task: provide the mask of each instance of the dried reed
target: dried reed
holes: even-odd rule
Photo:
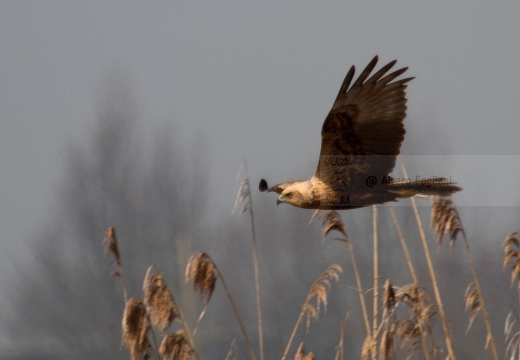
[[[204,252],[193,255],[188,261],[185,273],[185,282],[192,281],[194,290],[199,292],[203,300],[205,297],[205,303],[208,304],[215,289],[217,277],[216,276],[215,266],[208,255]]]
[[[380,338],[379,351],[379,359],[396,359],[395,338],[400,339],[400,348],[408,347],[407,355],[407,359],[412,358],[421,345],[424,351],[428,354],[428,350],[421,328],[424,327],[431,331],[431,319],[436,313],[436,306],[427,304],[429,299],[427,295],[418,285],[414,284],[406,285],[400,288],[394,288],[388,279],[384,284],[383,307],[383,317],[380,329],[384,328]],[[410,308],[410,318],[395,318],[395,312],[396,308],[399,303],[403,303]]]
[[[392,360],[396,359],[394,340],[394,330],[395,326],[391,326],[383,332],[381,336],[380,348],[379,352],[379,356],[381,360]]]
[[[188,261],[185,272],[185,283],[188,283],[191,278],[193,281],[193,289],[199,292],[202,300],[204,300],[204,306],[197,320],[197,325],[193,331],[193,335],[195,335],[198,326],[204,316],[215,288],[217,279],[216,276],[215,266],[206,253],[199,253],[192,256]]]
[[[417,283],[411,283],[398,288],[395,294],[396,301],[405,305],[410,309],[410,316],[409,320],[416,324],[425,357],[429,357],[428,347],[426,341],[426,337],[428,334],[431,344],[435,360],[439,358],[439,354],[432,331],[434,315],[437,315],[437,306],[431,303],[428,293]]]
[[[230,348],[227,355],[226,356],[225,360],[237,360],[238,358],[238,351],[236,343],[236,339],[233,339],[232,344],[231,342]]]
[[[511,263],[511,269],[510,282],[511,288],[516,280],[517,286],[516,288],[520,304],[520,240],[518,237],[518,232],[513,232],[508,235],[502,244],[504,251],[504,257],[503,266],[504,270]],[[514,331],[515,325],[517,329],[520,328],[518,316],[513,308],[509,313],[506,319],[504,332],[507,344],[506,352],[506,356],[509,355],[509,359],[513,360],[517,358],[517,353],[520,357],[520,330]]]
[[[397,303],[395,291],[393,286],[389,279],[387,279],[384,284],[383,303],[383,312],[382,316],[383,322],[389,322],[395,311],[396,301]]]
[[[251,195],[249,177],[247,168],[247,164],[244,160],[244,165],[246,177],[242,182],[238,192],[234,207],[234,210],[241,208],[241,213],[249,212],[250,216],[252,239],[253,260],[255,279],[255,285],[257,300],[257,309],[258,323],[259,341],[260,359],[264,360],[264,350],[263,327],[263,320],[261,300],[261,293],[259,275],[259,268],[258,251],[256,237],[256,233],[253,209],[252,197]]]
[[[339,274],[342,273],[342,269],[340,265],[336,264],[331,264],[312,285],[300,312],[298,319],[295,325],[283,355],[282,360],[286,359],[293,340],[304,316],[306,317],[307,327],[308,328],[311,320],[317,320],[318,318],[320,308],[322,304],[326,311],[326,307],[328,302],[328,294],[331,288],[331,281],[335,279],[336,283],[339,279]],[[313,299],[316,301],[316,305],[312,305],[311,303]]]
[[[401,349],[410,344],[408,350],[406,359],[411,359],[419,347],[418,342],[419,344],[420,336],[419,327],[417,323],[409,319],[397,319],[395,323],[395,332],[397,336],[401,339]]]
[[[359,297],[367,336],[371,336],[371,331],[365,299],[360,277],[357,263],[352,244],[349,239],[340,216],[335,210],[325,212],[318,210],[314,212],[314,213],[310,221],[322,218],[322,241],[328,236],[331,231],[336,231],[342,234],[344,236],[333,239],[346,243],[348,247],[356,280],[357,290]]]
[[[459,233],[465,234],[458,211],[450,198],[433,196],[432,198],[431,227],[437,235],[436,242],[441,245],[444,237],[449,234],[450,246],[452,248]]]
[[[503,263],[503,269],[511,262],[511,275],[510,279],[511,287],[514,283],[516,279],[517,282],[517,291],[519,295],[519,301],[520,299],[520,249],[520,242],[517,232],[513,232],[507,236],[502,245],[505,255]]]
[[[144,302],[147,306],[148,313],[150,314],[152,325],[157,326],[161,331],[165,331],[176,318],[179,317],[179,311],[173,300],[173,298],[169,289],[164,281],[162,272],[158,272],[150,276],[146,276],[143,284]],[[147,273],[151,271],[152,267],[150,266]]]
[[[148,340],[147,334],[149,329],[147,318],[146,307],[140,299],[134,297],[128,300],[126,303],[123,315],[122,326],[122,342],[129,350],[133,360],[142,357],[151,346]]]
[[[349,316],[348,311],[346,315],[345,315],[344,319],[341,320],[340,329],[340,339],[336,348],[335,360],[342,360],[344,357],[344,344],[345,332],[347,324],[348,316]]]
[[[328,211],[316,210],[313,214],[310,221],[311,222],[315,219],[322,219],[322,243],[333,230],[339,232],[342,236],[337,238],[333,238],[333,240],[337,240],[345,243],[348,247],[356,281],[357,292],[360,300],[367,338],[372,339],[373,335],[369,322],[369,319],[364,294],[357,263],[352,243],[349,239],[348,235],[340,216],[338,212],[333,210]],[[374,345],[370,350],[372,357],[376,356],[376,341],[372,341],[369,343]]]
[[[431,304],[430,298],[427,292],[422,287],[417,284],[407,284],[397,289],[395,296],[397,301],[406,305],[412,310],[412,317],[416,317],[418,321],[423,322],[427,324],[432,325],[431,319],[437,314],[437,307],[435,304]],[[416,314],[421,314],[418,316],[414,315]]]
[[[481,302],[479,294],[474,284],[470,283],[467,287],[465,293],[465,307],[466,311],[468,311],[470,315],[469,319],[469,323],[466,332],[467,333],[471,327],[475,318],[481,310]]]
[[[313,352],[306,354],[304,347],[304,343],[302,342],[299,346],[297,350],[295,355],[294,360],[316,360],[315,356],[314,356]]]
[[[371,357],[370,356],[375,343],[377,345],[373,340],[370,334],[368,334],[365,338],[362,348],[361,355],[361,359],[363,360],[367,360]]]
[[[151,325],[150,332],[153,340],[157,358],[159,359],[159,347],[153,326],[157,327],[162,331],[166,330],[175,319],[177,318],[183,329],[183,333],[194,357],[198,358],[193,341],[190,334],[187,324],[180,309],[177,305],[173,296],[166,284],[163,277],[162,272],[152,273],[153,266],[149,266],[145,275],[143,283],[144,302],[147,312],[147,316]]]
[[[381,325],[384,325],[385,329],[381,335],[380,340],[380,344],[379,355],[380,359],[385,360],[395,359],[394,342],[394,327],[389,325],[394,316],[395,312],[396,303],[397,303],[394,289],[389,279],[387,279],[384,284],[383,301],[383,308],[382,321]]]
[[[198,253],[200,254],[193,255],[188,262],[185,274],[185,282],[192,281],[194,284],[194,288],[200,291],[202,296],[207,296],[208,302],[212,294],[216,284],[216,278],[218,277],[221,281],[231,306],[234,312],[250,352],[251,359],[256,359],[254,351],[250,340],[240,315],[238,308],[226,283],[221,273],[216,265],[207,253]]]
[[[513,360],[517,359],[517,354],[520,354],[520,331],[512,331],[516,324],[517,330],[519,326],[518,324],[519,322],[518,316],[514,310],[511,310],[508,315],[505,322],[505,330],[504,328],[505,339],[507,343],[506,351],[505,353],[507,357],[509,354],[509,359]]]
[[[394,208],[390,205],[389,206],[389,210],[397,232],[399,237],[400,241],[407,263],[412,279],[414,283],[418,284],[418,281],[415,269],[413,265],[406,241],[405,241],[403,233],[396,216]]]
[[[378,257],[377,208],[373,205],[374,283],[372,328],[370,325],[358,269],[352,246],[340,216],[336,211],[316,211],[310,219],[322,219],[322,242],[333,231],[340,232],[340,237],[334,239],[347,243],[353,266],[367,334],[362,349],[361,359],[373,359],[392,360],[397,358],[396,339],[400,340],[400,349],[408,348],[407,359],[413,357],[421,342],[425,358],[429,359],[427,336],[429,336],[434,356],[438,360],[438,351],[432,332],[432,323],[435,315],[439,314],[444,332],[448,358],[455,360],[452,336],[448,327],[422,224],[414,197],[411,199],[436,299],[436,305],[431,303],[428,295],[420,286],[400,227],[392,207],[390,211],[402,245],[413,282],[400,288],[394,288],[389,280],[385,282],[382,300],[383,304],[380,324],[378,320],[379,273]],[[132,359],[150,356],[150,351],[156,350],[158,359],[186,359],[198,358],[189,330],[160,271],[151,275],[152,266],[148,269],[143,285],[144,301],[134,297],[127,300],[127,293],[119,247],[114,228],[109,227],[103,241],[105,254],[112,253],[118,269],[111,275],[121,277],[125,307],[122,323],[123,334],[122,342],[129,349]],[[483,314],[487,331],[486,347],[491,344],[494,360],[498,359],[489,319],[482,295],[468,241],[457,209],[449,198],[432,197],[431,227],[436,232],[436,242],[440,245],[447,235],[452,249],[459,234],[463,237],[474,281],[467,286],[465,294],[465,305],[469,315],[468,332],[479,312]],[[255,354],[235,302],[223,277],[216,265],[206,253],[199,253],[192,256],[188,262],[185,274],[185,282],[192,281],[194,290],[199,292],[205,305],[200,317],[200,321],[215,290],[217,278],[221,280],[247,344],[251,358],[255,360]],[[286,360],[297,331],[305,317],[307,330],[312,320],[317,321],[321,307],[326,309],[332,281],[338,281],[342,268],[339,264],[331,264],[312,285],[301,310],[281,360]],[[260,359],[264,357],[262,314],[259,280],[258,253],[249,178],[247,177],[241,184],[235,204],[235,210],[240,208],[242,213],[249,212],[251,219],[260,350]],[[511,286],[516,282],[520,302],[520,242],[516,232],[508,235],[503,244],[505,254],[503,266],[511,265]],[[512,331],[517,320],[513,311],[506,318],[505,332],[508,343],[506,352],[512,360],[520,352],[520,332]],[[165,334],[159,347],[156,342],[153,325],[164,332],[177,319],[184,328],[172,334]],[[303,341],[295,353],[294,360],[310,360],[315,358],[313,353],[306,354]],[[410,318],[396,318],[395,309],[399,302],[410,307]],[[336,354],[336,359],[343,358],[343,335],[346,324],[345,319],[341,325],[341,337]],[[233,343],[226,359],[237,358],[236,342]],[[401,159],[399,158],[405,179],[407,175]],[[154,336],[155,345],[150,344],[149,337]]]
[[[443,305],[434,269],[422,223],[414,197],[410,197],[416,220],[418,227],[425,256],[437,304],[445,339],[446,346],[448,354],[451,360],[457,360],[454,352],[452,335],[447,323]],[[401,157],[398,156],[404,178],[408,178],[407,172]]]
[[[111,276],[120,277],[122,284],[123,294],[125,305],[128,299],[127,295],[126,282],[119,250],[119,246],[117,241],[115,229],[113,227],[109,227],[106,232],[105,237],[103,240],[104,246],[104,253],[105,257],[108,253],[112,253],[114,256],[114,261],[118,268],[118,270],[113,271]]]
[[[191,347],[188,343],[186,339],[185,334],[183,330],[179,330],[172,334],[167,334],[164,336],[158,351],[161,360],[188,360],[192,359],[195,355]]]
[[[378,335],[378,306],[379,284],[379,277],[378,244],[377,221],[378,214],[376,205],[372,205],[373,213],[373,307],[372,330],[373,345],[372,352],[372,359],[376,360],[377,349],[376,347]]]
[[[403,250],[406,260],[414,285],[418,288],[419,284],[415,269],[413,265],[409,251],[402,231],[393,207],[389,204],[389,210],[393,221],[397,231],[401,246]],[[425,359],[428,360],[430,359],[430,355],[427,342],[426,335],[428,333],[433,350],[434,356],[437,360],[437,347],[431,329],[427,324],[426,334],[425,331],[424,326],[420,324],[419,329],[421,335],[421,342]],[[422,311],[421,308],[414,307],[415,316],[419,317]],[[419,302],[420,307],[423,302]]]
[[[468,330],[477,314],[481,311],[483,316],[487,332],[485,349],[490,344],[494,359],[498,360],[498,354],[492,332],[490,319],[487,310],[479,282],[473,257],[470,249],[469,242],[457,209],[450,198],[442,197],[432,197],[432,206],[431,225],[437,234],[437,242],[441,243],[444,236],[449,235],[450,239],[450,246],[453,246],[458,234],[462,235],[473,279],[473,283],[467,288],[471,291],[466,290],[466,309],[470,310],[470,318]]]

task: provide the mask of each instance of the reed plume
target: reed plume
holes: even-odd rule
[[[339,232],[344,236],[339,238],[334,238],[334,240],[340,240],[338,241],[348,242],[348,236],[340,216],[337,211],[327,211],[325,214],[322,210],[318,210],[312,215],[311,222],[314,218],[318,219],[322,218],[322,241],[324,241],[331,231],[335,231]]]
[[[417,325],[425,357],[429,358],[429,353],[426,341],[427,335],[430,340],[434,356],[434,358],[438,359],[438,351],[432,331],[434,319],[438,312],[438,308],[437,305],[431,302],[429,294],[417,283],[404,285],[396,290],[396,301],[405,305],[410,309],[410,317],[409,319]]]
[[[394,340],[394,335],[395,327],[393,323],[392,326],[384,330],[381,336],[379,354],[380,360],[392,360],[396,359]]]
[[[478,278],[474,261],[470,248],[468,239],[457,209],[450,198],[444,197],[432,197],[432,204],[431,226],[437,234],[437,242],[440,244],[445,236],[449,234],[450,240],[450,245],[452,248],[459,233],[462,235],[473,279],[471,286],[466,291],[466,309],[470,311],[470,317],[468,330],[478,313],[482,312],[487,332],[485,348],[490,344],[494,360],[498,360],[498,354],[492,332],[490,320]]]
[[[379,351],[379,359],[390,360],[396,358],[395,339],[399,339],[400,348],[408,347],[407,358],[411,358],[419,348],[419,344],[421,344],[424,352],[428,355],[428,350],[423,331],[423,327],[427,329],[431,332],[432,319],[436,312],[436,306],[429,304],[429,296],[416,284],[412,284],[406,285],[400,288],[394,288],[388,279],[384,284],[383,305],[383,314],[382,321],[376,334],[383,328],[384,328],[380,338]],[[410,308],[410,318],[395,318],[395,311],[399,303],[402,303]],[[372,341],[371,346],[376,346]]]
[[[128,300],[124,310],[122,324],[122,343],[129,349],[132,359],[134,360],[143,356],[151,346],[148,340],[147,334],[149,329],[147,318],[146,308],[143,302],[139,299],[134,297]]]
[[[339,274],[342,273],[342,269],[340,265],[336,264],[331,264],[312,285],[305,303],[304,306],[306,313],[306,325],[309,329],[311,319],[314,320],[318,320],[318,316],[320,311],[321,306],[323,306],[326,312],[328,301],[328,294],[331,289],[331,281],[333,280],[337,282],[339,279]],[[316,303],[315,306],[311,303],[314,298]]]
[[[516,280],[517,283],[516,290],[520,301],[520,240],[518,236],[518,232],[513,232],[508,235],[502,244],[504,251],[504,255],[503,268],[505,269],[509,264],[511,265],[510,286],[512,287]],[[519,319],[517,313],[512,309],[509,313],[506,319],[504,332],[507,344],[506,352],[506,356],[509,355],[509,359],[513,360],[517,358],[517,354],[520,355],[520,340]]]
[[[431,303],[430,297],[426,291],[422,287],[415,283],[411,284],[408,284],[398,288],[395,294],[397,301],[406,305],[411,309],[411,316],[417,318],[418,322],[425,323],[430,328],[432,324],[433,317],[437,314],[437,306]]]
[[[419,325],[411,319],[397,319],[394,324],[395,330],[395,334],[400,338],[401,342],[400,348],[405,348],[408,344],[409,346],[407,353],[406,359],[411,359],[419,347],[420,336]]]
[[[208,304],[215,289],[217,277],[214,264],[206,253],[202,252],[192,256],[187,263],[185,274],[185,282],[192,281],[194,290],[199,292],[202,299],[205,299],[205,303]]]
[[[517,232],[513,232],[508,235],[504,241],[502,245],[505,254],[503,264],[504,270],[508,264],[511,264],[511,270],[510,283],[512,287],[516,279],[517,283],[517,290],[520,296],[520,277],[520,242]]]
[[[190,346],[187,341],[183,330],[179,330],[172,334],[167,334],[164,336],[158,351],[161,360],[189,360],[193,358],[195,354]]]
[[[125,278],[117,239],[115,230],[113,227],[109,227],[106,232],[103,240],[104,248],[104,254],[105,256],[109,253],[113,254],[114,258],[114,262],[117,266],[117,270],[114,270],[111,275],[115,277],[119,277],[121,280],[124,300],[126,305],[128,299],[126,286],[126,282]]]
[[[504,332],[507,345],[505,353],[509,358],[511,360],[517,359],[517,354],[520,354],[520,331],[518,331],[519,325],[518,326],[519,321],[518,316],[514,310],[512,309],[506,318]],[[516,327],[517,331],[514,331]]]
[[[469,323],[466,332],[467,333],[471,327],[475,318],[481,310],[481,302],[479,294],[474,284],[470,283],[467,287],[465,293],[465,308],[469,313]]]
[[[394,314],[397,301],[395,291],[389,279],[387,279],[384,284],[383,301],[383,321],[389,321],[393,314]]]
[[[457,209],[450,198],[442,197],[432,197],[431,227],[437,235],[436,240],[437,244],[441,245],[445,236],[449,234],[450,247],[454,246],[456,238],[459,233],[465,234]]]
[[[148,270],[143,284],[144,302],[147,306],[148,311],[151,317],[151,321],[153,325],[158,327],[161,331],[165,331],[170,325],[179,315],[179,311],[177,306],[174,302],[171,293],[164,280],[162,272],[158,272],[149,276],[152,266],[150,266]]]
[[[188,262],[185,273],[185,282],[193,281],[194,290],[198,290],[203,298],[206,297],[206,306],[215,288],[217,276],[219,278],[223,286],[231,306],[234,312],[250,352],[251,359],[256,359],[250,340],[244,325],[237,306],[224,278],[216,265],[207,253],[200,253],[199,254],[193,255]]]
[[[210,300],[215,288],[217,279],[216,274],[215,266],[214,264],[206,253],[197,253],[199,254],[192,255],[188,261],[185,272],[185,283],[188,283],[191,279],[193,283],[193,289],[199,292],[202,300],[204,301],[204,306],[197,320],[197,325],[192,333],[195,335],[198,326],[206,312]]]
[[[147,312],[147,316],[151,325],[155,326],[164,332],[170,326],[173,321],[178,320],[182,327],[186,343],[189,345],[191,353],[194,358],[198,358],[193,341],[186,322],[180,309],[175,301],[174,297],[164,280],[162,272],[152,273],[153,266],[149,266],[145,275],[143,283],[144,302]],[[158,352],[160,348],[157,342],[156,336],[152,326],[150,331],[154,345],[154,349],[158,353],[155,355],[159,358]]]
[[[397,302],[395,291],[389,279],[387,279],[384,285],[384,289],[382,301],[383,301],[383,305],[382,324],[385,328],[380,338],[379,357],[383,360],[390,360],[395,358],[394,343],[394,328],[393,324],[389,325],[394,316]]]
[[[304,343],[302,342],[299,346],[297,350],[295,355],[294,360],[316,360],[315,356],[314,356],[313,352],[311,352],[307,354],[305,351],[304,347]]]
[[[345,243],[348,247],[356,281],[358,295],[359,297],[367,336],[371,336],[371,329],[369,323],[368,315],[362,286],[357,263],[352,243],[349,239],[345,228],[338,212],[333,210],[325,212],[321,210],[317,210],[313,214],[310,221],[311,222],[315,219],[322,219],[322,241],[333,231],[339,232],[342,236],[334,239]]]
[[[286,359],[293,340],[304,316],[306,317],[307,327],[308,328],[311,320],[317,320],[318,318],[320,307],[322,306],[326,309],[328,301],[328,293],[331,288],[331,281],[335,279],[336,283],[339,279],[339,274],[342,273],[342,269],[340,265],[336,264],[331,264],[312,285],[303,306],[284,352],[282,360]],[[315,299],[315,306],[311,303]]]
[[[109,227],[106,232],[103,242],[105,246],[104,249],[104,255],[111,253],[114,255],[114,261],[117,265],[119,268],[121,265],[121,259],[118,246],[115,230],[113,227]]]
[[[402,249],[406,259],[407,263],[413,282],[416,287],[420,286],[418,280],[405,239],[393,207],[390,205],[389,207],[390,213],[398,235]],[[426,360],[430,360],[430,355],[427,342],[427,338],[426,331],[431,341],[435,359],[437,357],[437,349],[430,325],[420,324],[419,328],[421,335],[421,342],[425,359]],[[417,318],[419,318],[423,309],[421,307],[422,302],[419,302],[419,307],[415,307],[413,310]],[[425,326],[427,327],[425,330]]]

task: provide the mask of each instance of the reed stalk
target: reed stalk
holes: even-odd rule
[[[439,313],[444,334],[447,351],[450,358],[450,360],[456,360],[455,352],[454,351],[452,335],[447,323],[443,305],[432,261],[420,215],[414,197],[410,197],[418,228],[427,264],[428,270],[430,275]],[[398,157],[404,177],[404,178],[408,178],[407,172],[401,157]]]
[[[297,331],[305,315],[307,318],[307,328],[309,325],[311,319],[317,320],[321,304],[326,308],[328,301],[328,293],[331,288],[331,281],[333,280],[338,281],[339,275],[342,271],[341,265],[336,264],[331,264],[312,285],[300,312],[296,323],[294,327],[289,340],[282,356],[282,360],[286,360],[291,346]],[[316,306],[311,305],[311,301],[316,298]]]
[[[218,268],[218,267],[214,266],[218,276],[222,283],[229,301],[232,308],[234,312],[240,327],[242,333],[246,341],[247,346],[252,360],[256,359],[252,344],[245,328],[244,324],[242,320],[237,306],[230,291],[228,286]]]
[[[372,330],[372,349],[371,351],[373,360],[376,360],[377,352],[378,323],[378,305],[379,285],[378,287],[379,280],[379,276],[378,243],[377,222],[378,214],[376,205],[372,205],[373,215],[373,307]]]
[[[244,165],[246,178],[243,180],[235,202],[234,210],[241,205],[242,209],[242,213],[248,212],[250,216],[252,240],[253,261],[256,296],[256,303],[258,322],[259,346],[260,360],[265,360],[264,349],[263,326],[263,320],[260,283],[259,276],[259,270],[258,249],[256,235],[255,219],[254,216],[253,205],[248,172],[247,164],[244,160]]]
[[[405,239],[403,234],[393,207],[389,204],[389,210],[397,232],[407,263],[413,282],[416,286],[420,286],[418,280]],[[421,337],[421,344],[425,358],[426,360],[430,360],[430,355],[428,349],[428,345],[426,341],[426,337],[423,326],[419,324],[419,329]],[[435,358],[437,359],[437,351],[434,338],[432,335],[431,331],[429,331],[430,337]],[[418,318],[420,318],[420,314],[418,310],[415,315]]]

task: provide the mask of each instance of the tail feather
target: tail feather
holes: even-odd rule
[[[439,196],[443,197],[450,196],[454,193],[462,190],[462,188],[444,178],[433,178],[429,179],[422,179],[421,181],[413,182],[402,182],[404,183],[395,182],[389,185],[388,191],[395,194],[399,197],[404,198],[415,196]]]

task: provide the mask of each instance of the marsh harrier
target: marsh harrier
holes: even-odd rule
[[[321,150],[317,170],[312,178],[281,183],[270,188],[264,178],[260,182],[259,187],[260,191],[276,192],[279,196],[276,204],[285,203],[301,208],[316,209],[352,209],[418,195],[429,196],[433,195],[448,196],[462,189],[443,178],[394,179],[389,175],[394,168],[405,133],[403,120],[406,116],[406,85],[413,77],[395,80],[408,69],[403,68],[387,74],[395,64],[395,60],[384,66],[369,78],[378,61],[377,55],[353,83],[355,67],[351,67],[343,82],[333,105],[323,124]]]

